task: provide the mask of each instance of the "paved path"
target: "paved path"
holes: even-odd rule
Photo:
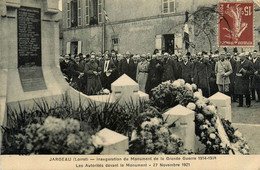
[[[237,107],[238,103],[234,102],[231,106],[232,106],[232,122],[234,126],[235,127],[239,129],[239,130],[243,135],[246,139],[250,148],[250,154],[260,154],[260,102],[258,102],[252,101],[252,104],[250,108],[245,107],[247,106],[241,107]]]

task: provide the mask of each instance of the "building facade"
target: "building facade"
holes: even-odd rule
[[[81,53],[86,54],[92,51],[96,52],[114,49],[120,53],[128,51],[132,53],[152,53],[156,49],[167,51],[171,53],[175,53],[180,50],[184,50],[183,35],[184,29],[185,13],[187,10],[190,14],[190,19],[192,19],[192,13],[197,10],[200,6],[211,6],[218,3],[214,0],[201,1],[195,0],[111,0],[63,0],[62,4],[63,14],[63,41],[62,54],[76,54]],[[211,45],[204,35],[196,37],[194,33],[197,27],[189,22],[189,26],[190,42],[194,45],[188,49],[190,52],[197,52],[203,50],[209,51],[211,49],[213,50],[218,49],[216,36],[211,37]],[[256,24],[255,33],[255,49],[259,49],[260,22],[258,28]],[[217,23],[215,27],[217,33]]]
[[[65,0],[63,3],[63,54],[68,54],[81,53],[85,54],[95,50],[95,52],[113,49],[121,53],[128,51],[135,53],[152,53],[155,48],[173,53],[175,51],[183,48],[183,32],[185,17],[185,11],[192,11],[194,0],[184,0],[188,5],[184,5],[182,0]],[[188,30],[192,33],[193,29],[192,25],[190,25]],[[192,41],[192,36],[190,38]]]

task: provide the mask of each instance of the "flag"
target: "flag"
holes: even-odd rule
[[[188,14],[190,13],[186,12],[185,13],[185,18],[184,33],[184,37],[185,49],[188,49],[190,44],[189,39],[189,29],[187,21],[188,23]]]
[[[103,9],[104,15],[106,21],[109,21],[109,18],[105,9]]]

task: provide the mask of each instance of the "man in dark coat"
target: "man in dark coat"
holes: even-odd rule
[[[184,79],[186,81],[184,82],[191,83],[192,83],[192,63],[188,60],[188,56],[184,55],[182,58],[182,62],[180,62],[180,78]]]
[[[101,76],[101,81],[103,88],[111,90],[111,85],[113,82],[114,74],[116,67],[114,63],[113,62],[113,61],[109,55],[105,54],[104,59],[106,60],[101,61],[99,67],[100,65],[101,71],[102,69]]]
[[[70,81],[71,86],[76,89],[79,90],[79,75],[82,73],[80,73],[78,65],[75,60],[74,60],[70,58],[69,59],[68,64],[67,71],[69,75]],[[79,60],[79,58],[77,57],[74,59]]]
[[[260,52],[257,53],[257,54],[253,56],[253,60],[254,74],[252,86],[252,92],[255,93],[255,90],[257,92],[258,102],[260,102]]]
[[[236,59],[237,55],[235,52],[234,56],[230,56],[230,59],[228,54],[227,58],[228,56],[227,60],[229,60],[231,64],[232,69],[233,71],[229,77],[230,79],[230,94],[233,102],[235,102],[237,99],[237,97],[234,92],[235,82],[235,78],[236,74],[235,72],[237,63]]]
[[[246,99],[246,103],[247,107],[250,107],[251,103],[249,85],[249,79],[250,75],[252,75],[254,70],[253,69],[253,65],[246,57],[245,53],[241,53],[239,56],[241,61],[237,62],[236,70],[235,85],[235,94],[237,94],[239,99],[239,103],[238,107],[242,107],[243,105],[243,95],[245,95]]]
[[[161,81],[163,70],[163,64],[161,55],[158,53],[157,55],[153,55],[148,68],[148,77],[146,85],[146,91],[150,96],[151,94],[151,89],[152,89],[157,86],[161,83]]]
[[[85,64],[84,74],[88,75],[87,76],[87,88],[86,90],[88,95],[94,95],[98,93],[101,89],[101,83],[100,79],[101,69],[98,65],[95,60],[95,55],[91,55],[90,60],[89,62]]]
[[[177,65],[175,61],[174,61],[170,58],[168,53],[164,53],[164,60],[163,67],[162,82],[170,80],[172,81],[176,80]]]
[[[195,66],[194,71],[194,80],[196,85],[197,83],[198,88],[200,88],[202,90],[203,94],[203,96],[208,97],[211,95],[209,81],[211,75],[213,70],[211,64],[209,60],[209,56],[208,55],[204,55],[201,61],[198,61]]]
[[[134,74],[136,70],[135,69],[135,65],[133,60],[130,56],[130,52],[126,52],[125,56],[119,63],[119,74],[120,76],[124,74],[128,75],[128,76],[134,80],[135,80],[136,75]]]
[[[219,61],[219,55],[217,54],[213,54],[211,58],[211,59],[210,63],[211,61],[212,70],[213,70],[210,77],[210,92],[211,94],[209,95],[212,95],[218,92],[218,87],[216,83],[216,79],[215,68],[216,63]]]

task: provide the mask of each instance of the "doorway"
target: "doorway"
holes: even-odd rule
[[[169,54],[173,54],[175,49],[174,48],[174,34],[167,34],[163,35],[165,43],[164,46],[165,44],[165,52],[168,52]]]

